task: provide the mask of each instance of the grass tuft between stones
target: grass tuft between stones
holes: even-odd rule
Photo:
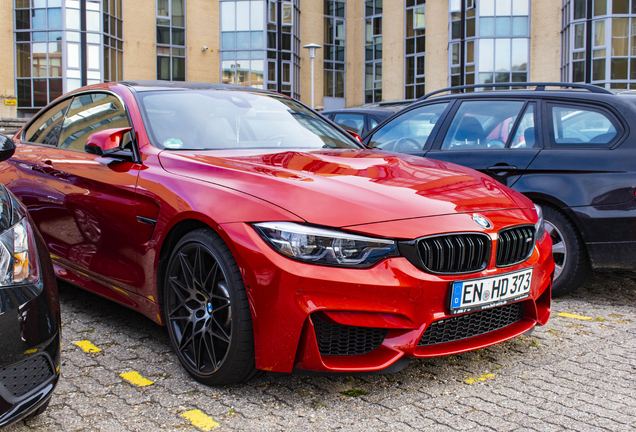
[[[361,389],[351,389],[353,390],[349,390],[341,391],[341,395],[342,394],[349,397],[356,397],[362,395],[366,395],[367,393],[365,390]]]

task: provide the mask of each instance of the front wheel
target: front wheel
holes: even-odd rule
[[[172,344],[182,365],[195,380],[207,385],[220,385],[236,383],[250,378],[256,374],[255,366],[253,333],[248,301],[239,269],[228,247],[212,229],[198,229],[184,236],[175,246],[168,263],[164,287],[164,314]]]
[[[575,291],[588,273],[590,268],[587,255],[583,241],[576,229],[568,219],[558,210],[548,206],[543,207],[546,232],[551,236],[553,244],[552,252],[555,263],[555,270],[552,291],[553,297],[560,297]]]

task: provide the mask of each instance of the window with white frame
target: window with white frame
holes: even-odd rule
[[[365,0],[365,41],[365,95],[364,99],[365,103],[382,102],[382,24],[383,0]]]
[[[253,1],[241,0],[221,0],[220,4],[221,22],[221,78],[223,83],[243,85],[258,88],[265,88],[285,94],[299,99],[300,81],[300,58],[299,54],[300,48],[299,28],[300,14],[298,7],[299,0],[257,0]]]
[[[426,31],[426,0],[406,0],[405,22],[405,99],[412,99],[420,97],[425,94],[425,61]]]
[[[103,5],[103,36],[104,40],[103,47],[103,70],[104,74],[103,81],[123,81],[123,9],[122,0],[104,0]],[[89,70],[89,80],[96,77],[90,77],[91,73]]]
[[[562,58],[561,76],[564,81],[590,83],[612,89],[636,89],[636,0],[563,0],[562,11],[563,16],[562,45],[566,51]]]
[[[59,96],[84,85],[99,83],[105,80],[122,80],[122,0],[86,0],[82,6],[79,0],[12,0],[14,8],[15,59],[16,65],[16,93],[18,97],[18,113],[32,113]]]
[[[324,0],[324,44],[323,48],[324,62],[324,96],[328,97],[345,98],[345,42],[346,38],[345,17],[346,2],[342,0]]]
[[[449,74],[451,86],[497,83],[515,83],[528,81],[529,67],[530,5],[530,0],[449,0],[450,25],[449,30]]]
[[[157,0],[156,19],[156,39],[157,45],[156,49],[157,61],[157,79],[161,80],[178,81],[186,81],[186,16],[185,12],[186,0]]]

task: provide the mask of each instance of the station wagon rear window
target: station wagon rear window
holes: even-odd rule
[[[597,147],[604,148],[609,147],[615,142],[618,135],[617,124],[616,120],[607,112],[589,107],[570,105],[563,105],[549,104],[552,119],[550,135],[552,147],[567,148],[585,147],[592,148]]]

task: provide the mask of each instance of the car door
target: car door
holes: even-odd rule
[[[541,134],[536,133],[540,128],[540,118],[537,114],[538,107],[536,101],[487,99],[472,100],[462,100],[444,124],[444,132],[440,133],[426,157],[454,163],[476,169],[489,175],[507,186],[512,186],[520,178],[541,149]]]
[[[364,139],[364,143],[371,147],[383,150],[407,153],[419,156],[425,155],[432,141],[438,132],[443,121],[438,121],[445,118],[453,104],[448,101],[444,101],[421,106],[402,112],[397,116],[380,126]]]
[[[115,94],[101,92],[77,94],[70,103],[55,147],[31,146],[37,157],[37,167],[33,185],[35,199],[39,204],[32,207],[31,214],[46,242],[54,262],[69,271],[79,273],[101,283],[133,291],[143,277],[132,244],[148,240],[135,217],[135,188],[140,164],[130,160],[118,160],[86,153],[84,147],[90,135],[101,130],[131,126],[124,104]]]

